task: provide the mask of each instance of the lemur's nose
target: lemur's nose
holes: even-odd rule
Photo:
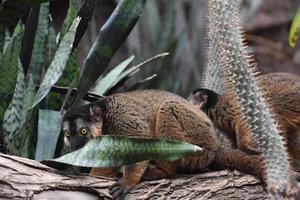
[[[71,149],[74,151],[75,150],[77,150],[83,147],[85,145],[83,144],[74,144],[76,145],[71,145]]]

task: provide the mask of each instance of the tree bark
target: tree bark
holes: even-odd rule
[[[0,199],[12,199],[17,200],[22,199],[45,200],[53,200],[67,199],[78,200],[111,199],[108,189],[108,187],[115,182],[108,178],[98,177],[93,177],[83,174],[72,174],[54,169],[33,160],[19,157],[0,154]],[[241,199],[245,200],[256,199],[258,200],[267,199],[267,196],[262,187],[260,181],[249,175],[243,175],[238,172],[226,171],[219,171],[215,172],[209,172],[201,174],[185,175],[178,175],[172,179],[166,179],[151,181],[144,181],[137,185],[126,197],[126,199],[184,199],[188,200],[193,199],[214,199],[221,200],[228,199]]]

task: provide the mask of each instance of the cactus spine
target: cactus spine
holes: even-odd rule
[[[255,76],[255,69],[247,52],[243,43],[240,27],[239,14],[240,0],[208,0],[209,23],[213,25],[208,35],[214,34],[214,37],[209,37],[211,45],[209,51],[212,52],[220,52],[216,56],[208,59],[209,63],[215,63],[213,67],[221,66],[222,69],[214,70],[218,73],[223,70],[226,79],[225,82],[228,83],[229,89],[233,91],[233,97],[243,121],[243,128],[249,130],[252,134],[252,138],[257,148],[262,154],[265,164],[264,178],[266,179],[268,191],[272,199],[281,199],[284,197],[289,197],[294,195],[295,191],[291,185],[292,178],[290,175],[290,169],[287,152],[283,142],[282,137],[278,134],[278,130],[269,108],[257,83]]]
[[[222,73],[220,65],[221,58],[220,57],[221,53],[220,42],[220,37],[218,37],[218,33],[219,33],[221,27],[216,23],[214,22],[218,21],[222,21],[222,17],[215,12],[212,12],[210,9],[207,14],[208,14],[207,21],[207,28],[208,50],[207,55],[206,57],[207,61],[202,77],[203,80],[201,84],[202,87],[212,90],[220,94],[223,93],[223,81],[221,77]],[[213,2],[208,2],[208,4],[212,3]]]

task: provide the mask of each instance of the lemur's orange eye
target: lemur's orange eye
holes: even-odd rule
[[[81,128],[80,132],[82,135],[86,135],[87,133],[87,129],[85,128]]]
[[[65,132],[64,130],[64,135],[67,137],[71,136],[70,135],[70,131],[66,130]]]

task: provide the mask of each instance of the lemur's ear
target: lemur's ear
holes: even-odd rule
[[[189,96],[188,100],[197,105],[200,105],[200,108],[204,110],[215,107],[215,106],[217,103],[219,98],[219,94],[211,90],[203,88],[198,88],[193,90],[191,95]]]
[[[102,110],[99,106],[95,105],[95,106],[90,107],[90,115],[97,118],[101,118],[102,116]]]

